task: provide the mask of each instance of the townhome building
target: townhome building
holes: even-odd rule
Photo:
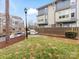
[[[10,30],[9,29],[10,33],[23,32],[24,32],[25,28],[24,30],[24,22],[22,18],[17,16],[10,16],[10,22],[9,26]],[[6,31],[6,21],[5,14],[1,13],[0,14],[0,35],[5,35]]]
[[[55,8],[54,10],[54,4],[50,3],[49,4],[42,6],[38,8],[37,7],[38,13],[37,20],[38,18],[37,22],[38,20],[38,27],[52,27],[54,24],[54,17],[55,13],[54,15]]]
[[[56,20],[55,18],[56,24],[58,27],[78,27],[79,26],[78,22],[79,24],[79,19],[78,21],[79,18],[77,17],[78,15],[77,16],[78,11],[76,10],[78,10],[77,6],[78,6],[77,0],[56,0],[55,3],[56,8],[55,12],[55,16]]]
[[[79,0],[54,0],[54,2],[47,5],[46,6],[48,8],[48,14],[47,15],[48,15],[48,19],[47,19],[47,25],[49,25],[49,24],[52,25],[52,24],[55,25],[56,27],[79,27]],[[39,24],[39,22],[42,22],[43,19],[41,21],[39,21],[40,18],[41,18],[39,15],[40,13],[42,13],[43,11],[40,11],[40,10],[45,9],[45,6],[43,6],[38,8],[38,17],[37,18],[38,18],[38,24]],[[51,8],[49,6],[51,6]],[[40,11],[40,13],[39,12]],[[40,23],[40,24],[42,24]],[[45,17],[44,17],[45,18]],[[44,23],[43,24],[44,24]]]

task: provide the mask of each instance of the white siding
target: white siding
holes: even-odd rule
[[[55,19],[54,15],[55,9],[54,11],[54,7],[55,6],[51,5],[49,6],[48,7],[48,23],[49,25],[54,24],[55,21],[54,17]]]
[[[77,27],[79,27],[79,0],[77,0]]]
[[[70,20],[71,16],[71,9],[65,9],[67,10],[63,10],[56,12],[56,16],[55,14],[56,18],[56,22],[68,21]],[[59,16],[63,16],[64,15],[69,15],[69,17],[65,18],[67,17],[63,18],[59,18]]]
[[[43,16],[38,16],[38,24],[44,24],[45,22],[45,15],[41,15]]]

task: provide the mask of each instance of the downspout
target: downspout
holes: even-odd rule
[[[77,0],[76,1],[76,20],[77,18]],[[76,22],[76,26],[77,28],[77,23],[78,19]]]
[[[54,1],[54,27],[56,27],[56,20],[55,16],[56,8],[56,3]],[[52,4],[53,6],[53,3]]]

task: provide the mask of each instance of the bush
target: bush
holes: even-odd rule
[[[65,37],[70,38],[76,38],[77,37],[77,33],[75,32],[65,32]]]

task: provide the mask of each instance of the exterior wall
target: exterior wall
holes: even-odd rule
[[[77,19],[79,19],[79,0],[77,0]]]
[[[42,27],[51,27],[54,23],[54,10],[55,12],[54,7],[52,4],[50,4],[45,7],[41,9],[40,7],[40,11],[38,8],[38,15],[37,20],[38,18],[38,24],[45,24],[47,25],[42,25]],[[52,6],[53,6],[53,7],[52,8]]]
[[[15,32],[23,32],[24,30],[24,23],[22,19],[18,17],[15,18],[15,17],[10,18],[12,19],[12,23],[11,21],[12,25],[11,27],[12,29],[13,34]]]
[[[0,35],[5,34],[5,24],[6,26],[5,22],[6,22],[4,15],[0,13]]]
[[[45,24],[45,15],[41,15],[43,16],[38,16],[38,24]]]
[[[48,7],[46,5],[45,7],[38,9],[38,16],[37,17],[38,21],[37,19],[38,27],[43,27],[47,26],[48,22]]]
[[[76,18],[76,13],[72,10],[74,9],[68,8],[70,9],[67,9],[56,12],[56,16],[55,14],[56,18],[56,21],[59,22],[65,22],[74,21],[78,20]],[[71,17],[71,13],[74,13],[74,17]],[[64,17],[65,18],[62,17],[63,15]],[[62,18],[59,18],[60,17]]]
[[[3,31],[2,28],[3,30],[2,22],[2,18],[0,16],[0,36],[3,32]]]
[[[19,32],[23,32],[24,30],[24,24],[23,20],[19,17],[15,16],[17,17],[13,16],[10,16],[10,26],[9,24],[10,28],[10,32],[12,33]],[[5,28],[6,25],[6,22],[5,15],[0,13],[0,35],[5,35],[6,26]]]
[[[57,22],[70,21],[71,19],[71,9],[65,9],[67,10],[63,10],[56,12],[56,22]],[[59,18],[60,16],[64,16],[62,15],[67,15],[67,17],[63,18]]]
[[[46,7],[44,8],[40,9],[39,8],[38,15],[39,16],[40,16],[44,15],[48,13],[48,10],[44,10],[48,8]]]
[[[47,16],[48,26],[51,26],[53,24],[57,24],[57,26],[60,26],[58,23],[62,24],[63,28],[64,26],[66,27],[70,26],[68,27],[79,27],[79,0],[65,0],[61,1],[63,0],[58,0],[55,4],[51,5],[52,4],[48,5],[47,4],[48,12]],[[40,10],[37,10],[41,12],[38,12],[38,14],[42,13],[40,14],[45,15],[45,13],[46,13],[44,9],[46,6],[45,7],[43,6],[44,7],[40,8]],[[44,20],[44,16],[41,16],[37,17],[42,19],[43,18]],[[72,13],[74,13],[74,17],[71,17]],[[64,16],[64,18],[60,18],[60,16]],[[41,21],[40,24],[45,22],[43,21]],[[43,11],[40,11],[41,9]],[[46,26],[47,26],[47,25],[46,24]]]
[[[55,13],[54,6],[53,5],[49,5],[48,8],[48,25],[50,26],[55,24],[54,21],[55,23],[54,17],[55,19],[54,11]]]
[[[67,1],[60,1],[56,3],[56,11],[57,11],[69,8],[70,6],[70,0],[65,0]]]
[[[79,0],[77,0],[77,27],[79,27]]]
[[[59,22],[60,24],[62,24],[63,27],[77,27],[77,9],[76,9],[76,4],[78,4],[76,3],[76,0],[66,0],[66,1],[61,1],[57,3],[56,5],[58,5],[56,6],[56,15],[55,16],[56,16],[56,22]],[[71,17],[72,13],[74,13],[74,17]],[[60,7],[57,7],[57,6],[60,6]],[[64,18],[61,18],[61,16]],[[65,5],[63,5],[64,3]],[[65,22],[63,23],[63,22]],[[62,6],[61,5],[62,5]],[[66,6],[67,5],[67,6]],[[69,7],[69,8],[68,8]],[[59,10],[59,11],[58,10]],[[59,26],[60,26],[60,25]]]

